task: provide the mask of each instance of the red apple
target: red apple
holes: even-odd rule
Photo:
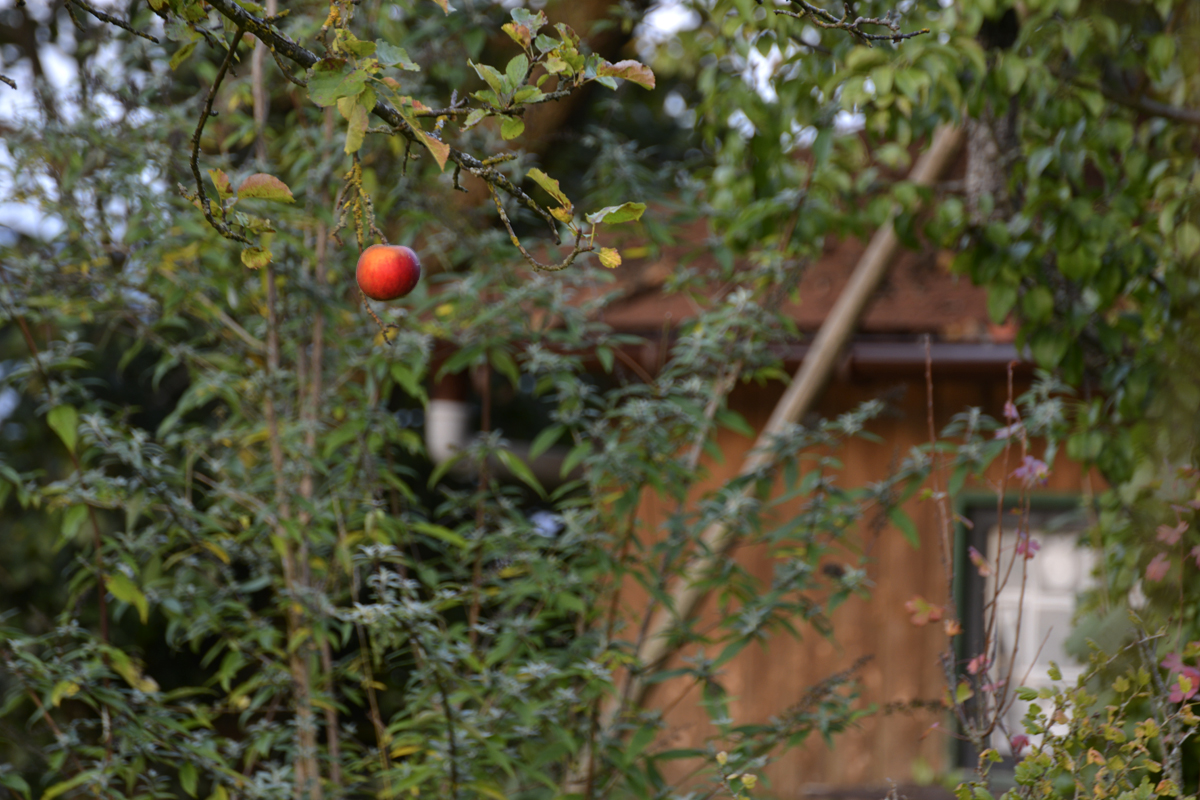
[[[356,276],[359,287],[366,296],[374,300],[383,301],[393,300],[408,294],[416,285],[420,276],[420,262],[415,252],[408,247],[376,244],[363,251],[357,263]]]

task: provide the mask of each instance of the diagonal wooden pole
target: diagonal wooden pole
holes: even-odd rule
[[[797,422],[810,410],[824,388],[842,351],[852,335],[863,312],[885,274],[899,244],[890,217],[872,238],[843,291],[823,323],[801,365],[743,464],[740,475],[746,476],[759,470],[768,458],[770,442],[789,424]],[[673,651],[667,635],[678,622],[691,616],[705,597],[706,591],[697,584],[735,544],[736,537],[724,524],[714,523],[701,534],[699,550],[708,554],[689,565],[670,593],[671,603],[660,609],[652,620],[639,655],[642,668],[640,675],[635,676],[627,696],[632,704],[639,706],[649,686],[641,678],[660,665]],[[942,125],[935,132],[929,149],[922,154],[909,174],[909,180],[918,185],[929,186],[942,174],[962,142],[961,129]],[[603,725],[609,724],[619,709],[620,699],[611,695],[602,711]]]

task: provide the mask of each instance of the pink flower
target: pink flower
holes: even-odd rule
[[[986,654],[980,654],[969,661],[967,665],[968,674],[975,675],[986,670],[990,663],[990,660]]]
[[[1028,736],[1024,734],[1018,734],[1011,737],[1010,742],[1010,746],[1014,755],[1020,755],[1021,751],[1030,744],[1030,740]]]
[[[970,545],[968,552],[970,560],[977,569],[979,575],[985,577],[991,574],[991,570],[990,566],[986,560],[978,550]]]
[[[1029,488],[1035,485],[1044,485],[1050,473],[1048,465],[1044,462],[1032,456],[1023,457],[1023,464],[1012,473],[1012,477],[1020,480],[1025,487]]]
[[[1170,567],[1170,563],[1167,555],[1159,552],[1148,565],[1145,571],[1145,576],[1148,581],[1155,582],[1163,581]]]
[[[1169,546],[1174,545],[1178,542],[1184,532],[1188,531],[1189,523],[1185,521],[1181,521],[1176,526],[1160,525],[1157,529],[1157,539]]]
[[[1022,531],[1018,535],[1018,540],[1016,546],[1016,553],[1023,556],[1026,559],[1032,559],[1040,548],[1040,543],[1036,540],[1030,539],[1027,532]]]
[[[1023,425],[1020,421],[1014,423],[996,430],[994,437],[996,439],[1007,439],[1019,433],[1023,430]]]
[[[1200,545],[1193,547],[1190,553],[1193,558],[1196,562],[1197,566],[1200,567]]]
[[[1006,401],[1004,405],[1004,416],[1006,420],[1014,420],[1019,419],[1019,412],[1015,405],[1012,401]]]

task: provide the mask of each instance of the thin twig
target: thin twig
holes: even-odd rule
[[[790,0],[801,8],[800,12],[795,12],[784,9],[775,9],[775,14],[809,21],[821,28],[843,30],[859,38],[869,46],[874,41],[891,41],[895,43],[929,33],[930,29],[924,28],[907,33],[900,33],[899,18],[893,11],[880,18],[855,16],[852,3],[844,2],[844,14],[839,17],[828,11],[803,0]],[[890,30],[890,34],[875,34],[866,32],[861,28],[865,25],[884,27]]]
[[[95,8],[83,0],[68,0],[68,3],[75,5],[100,20],[113,25],[144,39],[159,45],[159,39],[151,35],[137,30],[128,23]]]
[[[513,244],[519,251],[528,263],[537,271],[560,271],[565,269],[573,263],[580,253],[593,251],[594,246],[590,244],[582,244],[583,233],[581,228],[575,230],[575,239],[572,251],[565,257],[563,261],[556,264],[544,264],[536,260],[526,249],[515,232],[495,186],[489,185],[490,194]]]
[[[205,191],[198,163],[201,138],[206,121],[211,114],[214,100],[218,90],[235,57],[236,49],[246,29],[240,25],[236,28],[234,36],[207,96],[203,110],[193,136],[190,165],[197,186],[197,196],[206,219],[212,227],[226,237],[249,245],[253,244],[250,240],[230,229],[228,225],[214,219],[209,199]]]
[[[484,528],[486,518],[484,500],[489,478],[487,452],[482,455],[477,488],[476,511],[476,550],[472,578],[472,597],[468,615],[468,638],[473,651],[477,643],[478,633],[477,628],[482,598],[482,568],[485,543],[487,539]],[[490,389],[491,371],[486,361],[482,368],[481,432],[485,438],[491,431],[491,393]]]

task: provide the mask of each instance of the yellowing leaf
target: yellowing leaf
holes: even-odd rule
[[[138,588],[128,576],[121,572],[114,572],[107,576],[106,583],[107,589],[117,599],[135,606],[143,624],[147,623],[149,607],[147,599],[143,592]],[[135,683],[131,680],[131,684]]]
[[[422,749],[420,746],[411,744],[398,746],[391,751],[390,755],[394,758],[398,758],[418,752]]]
[[[244,248],[241,253],[241,260],[244,265],[252,269],[260,269],[272,261],[271,252],[263,247],[252,247]]]
[[[173,71],[189,57],[196,50],[197,42],[187,42],[174,53],[169,62],[169,68]],[[165,4],[165,0],[149,0],[150,4],[157,10]],[[155,6],[156,1],[158,5]]]
[[[238,188],[238,199],[257,198],[289,203],[294,202],[294,198],[289,187],[276,177],[263,173],[256,173],[249,176]]]
[[[528,171],[527,175],[552,196],[555,200],[568,209],[572,208],[572,204],[560,188],[559,181],[551,178],[541,170],[537,168],[533,168]]]
[[[72,681],[63,680],[57,683],[51,693],[50,699],[52,706],[59,707],[63,699],[71,697],[78,693],[80,688],[78,684]]]
[[[446,162],[448,159],[450,149],[449,145],[429,135],[422,132],[422,137],[425,145],[433,155],[440,169],[444,171]]]
[[[209,169],[208,173],[217,191],[219,197],[223,200],[233,196],[233,191],[229,177],[222,170],[216,169]]]
[[[362,146],[368,124],[368,110],[358,103],[353,103],[348,118],[347,132],[344,147],[344,153],[351,154],[357,152]],[[343,101],[339,99],[339,111]]]
[[[597,76],[610,76],[625,79],[637,84],[647,89],[654,89],[656,84],[655,76],[649,67],[636,61],[630,60],[626,60],[611,64],[603,64],[596,69]]]
[[[230,564],[230,558],[227,552],[219,545],[214,542],[208,540],[202,542],[203,546],[214,554],[225,564]]]
[[[528,27],[514,22],[509,22],[502,26],[502,30],[524,49],[528,49],[532,41],[531,33]]]
[[[448,0],[433,0],[443,11],[447,15],[454,9],[448,5]]]
[[[614,269],[622,263],[621,257],[618,251],[613,248],[604,247],[600,249],[599,260],[603,266],[610,269]]]

